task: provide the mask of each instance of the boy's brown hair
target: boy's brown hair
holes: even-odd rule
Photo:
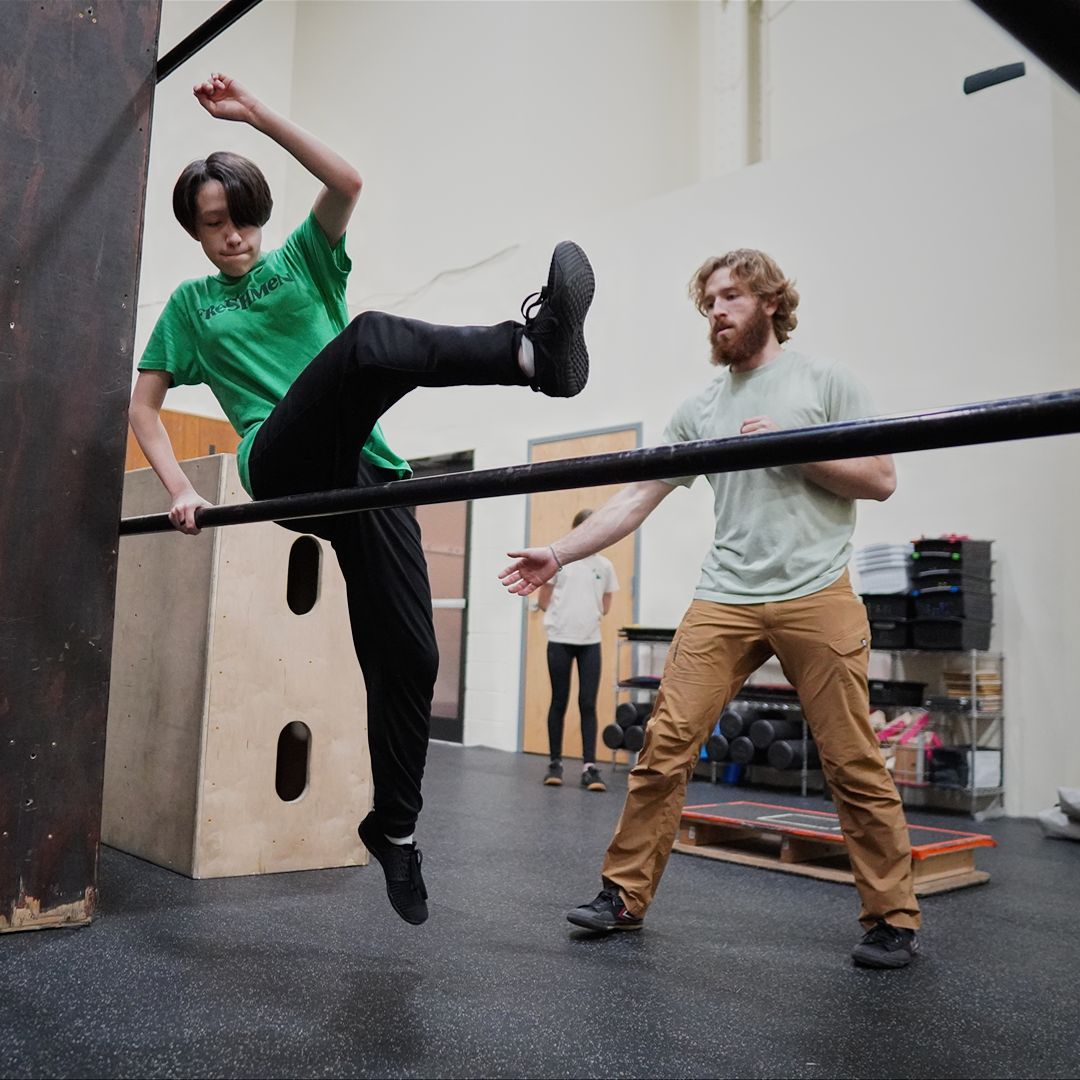
[[[193,161],[183,170],[174,187],[173,196],[173,211],[178,221],[189,234],[197,239],[197,194],[207,182],[217,180],[223,185],[231,219],[234,224],[241,227],[264,225],[269,218],[273,205],[270,189],[264,175],[257,165],[240,155],[224,151],[211,153],[207,158]]]

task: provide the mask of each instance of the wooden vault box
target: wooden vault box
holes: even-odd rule
[[[365,864],[368,858],[355,829],[371,805],[365,693],[350,634],[344,583],[329,543],[266,523],[205,530],[195,538],[178,533],[128,536],[120,540],[111,690],[106,747],[102,839],[106,844],[198,879]],[[246,501],[232,454],[184,461],[182,467],[200,493],[215,504]],[[122,515],[131,516],[167,511],[169,498],[151,469],[126,474]]]

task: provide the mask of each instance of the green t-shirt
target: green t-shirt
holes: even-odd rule
[[[183,282],[171,295],[153,331],[138,366],[140,371],[163,370],[171,376],[173,385],[208,385],[241,439],[237,453],[238,469],[244,488],[251,494],[248,464],[251,447],[259,427],[308,363],[348,324],[345,288],[351,264],[342,239],[331,248],[313,213],[279,247],[262,255],[249,272],[238,279],[219,274]],[[377,423],[362,448],[362,456],[373,465],[396,472],[399,479],[411,475],[409,464],[390,449]]]
[[[840,577],[850,558],[856,501],[830,493],[807,479],[797,465],[707,475],[714,492],[716,525],[713,544],[705,559],[695,598],[727,604],[755,604],[792,599],[817,592]],[[782,430],[862,418],[874,413],[869,395],[849,371],[835,362],[823,361],[785,350],[776,359],[752,371],[737,374],[725,369],[705,390],[680,404],[664,432],[663,441],[669,443],[738,436],[743,420],[768,415]],[[672,485],[690,486],[695,476],[668,479]]]

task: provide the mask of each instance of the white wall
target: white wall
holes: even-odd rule
[[[351,229],[355,265],[348,295],[353,306],[392,309],[437,275],[481,262],[538,230],[554,228],[691,183],[697,178],[697,122],[696,5],[658,0],[627,5],[598,2],[500,3],[477,2],[343,3],[306,1],[298,6],[296,46],[295,120],[332,141],[365,175],[364,197]],[[298,187],[290,190],[292,218],[305,213],[311,198]]]
[[[763,5],[766,28],[764,53],[766,116],[764,139],[767,157],[781,157],[817,147],[827,142],[887,127],[905,117],[929,113],[939,105],[960,99],[965,75],[1025,59],[1036,71],[1041,66],[1015,40],[966,0],[768,0]]]
[[[686,299],[686,281],[705,255],[745,243],[770,250],[796,278],[804,299],[794,346],[838,356],[863,375],[883,411],[897,412],[1073,385],[1073,335],[1065,317],[1079,284],[1080,214],[1073,203],[1080,172],[1077,102],[1031,61],[1027,78],[964,98],[963,76],[1025,55],[969,3],[766,3],[766,162],[736,169],[746,147],[745,95],[707,66],[711,36],[737,80],[741,70],[725,26],[743,41],[746,13],[714,4],[266,3],[252,12],[275,23],[238,71],[229,50],[196,66],[229,69],[352,158],[366,177],[365,191],[351,236],[353,309],[376,305],[438,322],[493,322],[513,316],[522,297],[542,284],[551,243],[569,234],[585,245],[598,271],[598,292],[588,326],[595,375],[580,398],[558,402],[514,390],[419,391],[393,409],[383,424],[393,445],[409,457],[473,449],[477,468],[525,461],[528,440],[641,421],[646,444],[656,442],[674,405],[709,379],[703,324]],[[862,506],[857,544],[951,531],[996,539],[1000,644],[1007,655],[1009,811],[1028,814],[1052,802],[1054,785],[1077,782],[1080,730],[1071,722],[1080,581],[1068,554],[1079,511],[1058,478],[1076,470],[1077,439],[1067,438],[908,455],[900,460],[901,487],[892,501]],[[474,509],[465,739],[514,749],[518,730],[520,610],[494,580],[508,549],[524,538],[524,498],[479,501]],[[674,625],[690,596],[712,528],[708,492],[703,482],[666,500],[642,530],[641,621]],[[164,212],[153,255],[149,220],[143,301],[201,269],[199,250],[171,223],[167,195],[176,172],[218,132],[188,101],[163,96],[156,110],[154,156]],[[285,229],[310,206],[314,184],[248,132],[236,131],[235,147],[281,170],[276,227]]]

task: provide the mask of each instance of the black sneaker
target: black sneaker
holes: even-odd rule
[[[554,760],[550,761],[543,781],[544,785],[551,786],[561,786],[563,782],[563,768],[561,762]]]
[[[852,956],[855,963],[863,966],[877,968],[900,968],[908,965],[920,949],[915,930],[894,927],[883,921],[879,921],[853,949]]]
[[[358,825],[358,833],[367,850],[381,865],[385,874],[388,897],[394,909],[403,920],[414,925],[422,924],[428,918],[427,893],[421,873],[422,856],[415,843],[400,845],[391,843],[379,827],[373,811]]]
[[[582,771],[581,778],[581,785],[590,791],[602,792],[606,791],[606,787],[595,765],[590,764]]]
[[[525,299],[521,308],[525,323],[525,334],[533,344],[535,373],[530,383],[532,389],[554,397],[573,397],[583,389],[588,379],[589,361],[583,334],[583,324],[593,296],[595,284],[592,268],[583,250],[573,242],[563,241],[556,246],[552,257],[547,285],[539,292]]]
[[[604,888],[591,903],[578,907],[567,913],[566,917],[568,921],[577,926],[596,931],[623,931],[640,929],[643,924],[643,919],[632,916],[627,909],[618,890],[614,888]]]

